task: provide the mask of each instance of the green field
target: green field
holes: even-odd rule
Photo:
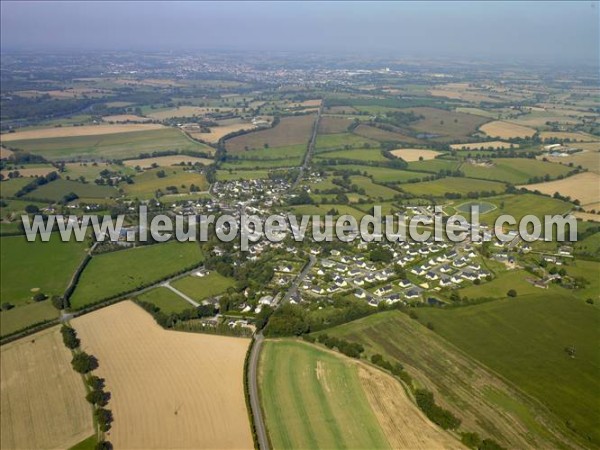
[[[341,150],[324,152],[318,153],[315,157],[316,160],[323,160],[334,159],[358,161],[370,161],[383,162],[387,161],[378,148],[358,148],[360,149]]]
[[[385,437],[363,391],[357,372],[356,366],[341,357],[301,342],[285,341],[266,341],[261,356],[259,370],[259,387],[262,405],[265,415],[267,428],[273,448],[277,449],[304,448],[358,448],[369,449],[390,447]],[[320,377],[327,377],[326,384]]]
[[[362,176],[354,176],[350,178],[352,183],[365,190],[365,195],[376,199],[380,198],[384,200],[391,199],[395,196],[399,194],[399,192],[395,190],[388,187],[382,185],[376,184],[369,178]],[[374,180],[378,181],[377,179]]]
[[[301,205],[292,207],[291,210],[292,213],[298,215],[324,215],[328,213],[332,208],[338,211],[339,215],[343,215],[347,214],[359,219],[365,215],[365,213],[348,205],[334,204],[324,204],[322,205]]]
[[[167,168],[158,168],[148,170],[136,176],[133,184],[129,184],[123,183],[121,186],[127,196],[143,199],[155,198],[156,191],[160,190],[164,194],[168,193],[167,187],[173,186],[177,188],[178,193],[190,193],[190,188],[193,183],[199,190],[203,191],[208,188],[208,184],[204,175],[181,168],[171,167]],[[162,171],[167,175],[161,178],[157,174]]]
[[[25,196],[43,200],[60,201],[66,195],[72,193],[76,194],[79,198],[92,198],[99,199],[119,196],[118,192],[115,188],[108,186],[101,186],[92,182],[84,183],[70,180],[60,179],[56,180],[41,186]]]
[[[493,160],[494,166],[489,168],[466,163],[461,166],[460,170],[464,172],[465,176],[484,179],[501,181],[513,184],[524,184],[534,177],[543,177],[547,174],[553,179],[561,175],[565,175],[572,169],[563,165],[526,158],[515,158],[511,159],[503,158],[498,158]]]
[[[269,170],[238,170],[228,169],[226,170],[217,170],[217,179],[220,181],[244,180],[259,179],[268,179]]]
[[[57,319],[59,315],[58,311],[48,299],[47,301],[27,304],[5,311],[0,311],[0,336],[4,336],[23,329],[27,327],[53,319]]]
[[[470,299],[479,298],[507,298],[507,294],[508,290],[512,289],[516,290],[518,296],[532,294],[538,294],[543,291],[525,280],[528,278],[537,280],[537,278],[524,270],[510,270],[500,274],[493,280],[489,282],[483,283],[479,286],[475,285],[458,290],[461,296],[466,296]],[[553,293],[556,288],[552,288]]]
[[[352,164],[341,164],[333,166],[329,166],[330,169],[334,171],[339,170],[339,171],[346,170],[358,171],[373,177],[375,181],[383,183],[391,183],[396,182],[400,183],[412,180],[422,179],[424,177],[431,175],[427,173],[422,173],[403,170],[385,167],[381,167]]]
[[[504,195],[486,198],[485,201],[497,206],[498,207],[481,217],[481,222],[489,224],[493,223],[500,215],[507,214],[512,215],[518,222],[523,216],[531,214],[540,217],[547,215],[563,214],[569,211],[573,208],[571,204],[567,202],[549,197],[532,194],[522,194],[512,195]],[[470,212],[464,212],[463,214],[468,220],[470,217]]]
[[[327,330],[328,334],[361,343],[365,347],[367,355],[378,353],[390,360],[400,362],[419,385],[435,392],[440,401],[463,421],[462,430],[473,431],[492,438],[507,448],[569,448],[572,437],[562,421],[529,397],[480,364],[471,356],[462,352],[441,336],[399,311],[391,311],[376,314]],[[542,334],[538,335],[529,332],[527,327],[516,329],[507,322],[499,319],[483,328],[474,336],[468,324],[448,319],[464,341],[468,341],[470,347],[478,347],[481,354],[489,350],[480,344],[495,339],[504,346],[504,353],[494,354],[496,358],[528,351],[529,343],[518,340],[526,334],[534,341],[552,334],[557,330],[549,328],[542,332],[541,327],[549,318],[556,323],[565,320],[537,311],[537,315],[524,314],[521,320],[539,323],[533,328]],[[429,320],[429,313],[434,314],[432,322],[436,330],[443,326],[437,316],[441,314],[455,315],[467,309],[462,307],[449,310],[422,308],[415,311],[421,321]],[[536,348],[535,362],[542,361],[549,349]],[[529,373],[530,383],[535,383],[541,377],[548,378],[545,373]],[[496,304],[513,304],[506,300],[480,305],[487,307]],[[521,369],[521,361],[513,361],[515,372]],[[514,344],[510,342],[514,333],[519,336]],[[565,343],[556,350],[562,356]],[[469,307],[475,312],[479,306]],[[521,302],[520,298],[510,301]],[[569,329],[575,325],[567,324]]]
[[[450,170],[452,171],[457,170],[460,165],[460,162],[456,160],[439,158],[430,160],[409,162],[408,165],[408,169],[418,171],[436,173],[440,172],[442,170]]]
[[[227,161],[220,166],[223,170],[233,169],[234,170],[257,170],[270,168],[291,167],[296,167],[301,165],[302,159],[303,158],[298,157],[294,158],[274,159],[243,159]]]
[[[22,178],[8,179],[0,182],[0,197],[13,197],[17,191],[18,191],[23,187],[32,181],[30,178],[26,178]]]
[[[136,156],[142,153],[149,153],[167,150],[190,151],[207,151],[211,148],[190,139],[177,129],[171,128],[164,129],[119,133],[99,135],[52,138],[19,140],[10,142],[12,147],[41,155],[50,160],[72,159],[124,159]]]
[[[505,192],[505,185],[498,182],[460,178],[449,177],[436,180],[402,185],[400,189],[417,196],[426,196],[443,197],[447,193],[458,193],[462,195],[466,195],[470,192],[480,192],[484,191],[500,193]]]
[[[438,333],[470,355],[487,365],[543,403],[565,423],[585,440],[594,446],[600,445],[600,410],[598,406],[598,393],[600,389],[600,342],[597,337],[600,326],[600,311],[565,292],[540,292],[535,294],[473,306],[448,310],[424,309],[418,313],[423,322],[431,322]],[[565,347],[573,345],[576,350],[575,358],[568,357]]]
[[[70,300],[73,309],[78,309],[106,298],[135,290],[164,278],[179,271],[201,262],[202,256],[197,242],[191,242],[181,243],[174,241],[168,243],[143,246],[94,256],[85,269]]]
[[[171,290],[164,287],[157,287],[137,296],[140,301],[151,303],[160,308],[160,310],[166,314],[177,313],[193,308],[193,306]]]
[[[240,158],[249,159],[262,159],[266,160],[289,159],[294,159],[301,160],[307,149],[307,145],[302,144],[273,148],[266,148],[245,151],[236,155]]]
[[[369,145],[374,149],[379,149],[379,144],[377,141],[350,133],[342,133],[338,134],[317,135],[315,149],[318,154],[319,150],[332,149],[342,149],[346,146],[354,148],[365,148],[367,143]]]
[[[39,291],[47,295],[62,295],[76,269],[84,257],[88,242],[77,242],[73,240],[66,242],[62,242],[58,234],[54,232],[48,242],[28,242],[24,236],[5,236],[0,239],[0,272],[2,280],[0,288],[1,302],[8,302],[16,306],[30,302],[33,295]]]
[[[211,272],[209,275],[202,277],[193,276],[193,275],[174,281],[171,285],[178,290],[199,302],[207,298],[224,293],[229,287],[233,287],[235,284],[235,280],[223,276],[216,272]]]
[[[485,201],[473,201],[467,202],[462,204],[455,207],[455,210],[459,213],[471,213],[471,208],[475,206],[479,208],[479,214],[482,215],[487,213],[495,209],[497,207],[493,204]]]

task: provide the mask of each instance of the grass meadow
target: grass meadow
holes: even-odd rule
[[[356,367],[339,356],[302,343],[290,341],[266,341],[261,356],[259,371],[259,389],[268,432],[274,448],[388,448],[387,441],[363,391]]]
[[[172,284],[173,287],[195,300],[199,302],[210,297],[224,293],[229,288],[235,286],[235,280],[223,276],[216,272],[212,272],[204,277],[199,277],[191,275],[175,281]]]
[[[135,290],[176,273],[195,264],[199,264],[202,259],[202,255],[196,242],[181,243],[173,241],[168,243],[151,245],[97,255],[93,257],[83,272],[75,290],[70,299],[72,308],[76,310],[104,299],[122,293]]]
[[[15,140],[10,143],[11,147],[21,149],[32,153],[39,154],[50,160],[97,159],[124,159],[137,156],[142,153],[148,153],[167,150],[192,151],[206,151],[211,148],[187,138],[180,130],[172,128],[164,129],[97,135],[61,137],[38,139]]]

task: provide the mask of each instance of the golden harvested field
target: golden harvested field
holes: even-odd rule
[[[427,160],[434,159],[438,155],[442,153],[437,151],[432,150],[422,149],[411,149],[407,148],[405,149],[400,149],[392,150],[391,153],[395,156],[402,159],[407,162],[419,161],[420,159]]]
[[[90,136],[122,133],[164,129],[165,127],[159,124],[119,124],[117,125],[107,124],[100,125],[78,126],[47,128],[17,132],[8,134],[3,134],[0,139],[4,142],[9,142],[18,140],[33,139],[39,139],[65,137]]]
[[[227,150],[233,153],[239,153],[244,152],[246,147],[249,149],[259,149],[263,148],[265,144],[272,148],[301,144],[307,144],[310,138],[315,119],[315,115],[310,115],[306,115],[287,117],[283,117],[275,127],[254,132],[239,136],[234,137],[226,141]]]
[[[584,133],[568,132],[550,132],[541,132],[540,135],[541,140],[544,141],[550,139],[569,140],[572,142],[595,142],[600,140],[598,137],[588,134]]]
[[[0,146],[0,159],[7,159],[11,156],[12,156],[14,152],[2,146]]]
[[[568,196],[572,199],[576,199],[580,201],[581,205],[584,209],[593,209],[597,206],[596,203],[600,202],[600,174],[589,172],[584,172],[564,179],[541,183],[520,186],[532,191],[537,190],[545,194],[553,195],[556,191],[564,196]]]
[[[149,122],[151,119],[145,117],[141,117],[133,114],[122,114],[118,115],[114,115],[101,117],[104,122],[113,122],[118,123],[133,122],[140,123]]]
[[[368,365],[360,363],[358,367],[358,376],[369,403],[391,447],[397,449],[464,449],[465,447],[450,435],[432,423],[424,415],[408,397],[404,389],[400,383],[389,375]]]
[[[493,103],[496,102],[502,102],[513,99],[520,99],[525,96],[514,93],[508,93],[504,92],[479,89],[470,85],[467,83],[448,83],[428,91],[430,95],[437,97],[444,97],[457,100],[461,100],[472,103],[487,102]]]
[[[504,139],[532,137],[536,132],[534,129],[502,121],[494,121],[480,126],[480,130],[489,136]]]
[[[53,327],[0,347],[1,380],[0,385],[1,409],[0,419],[1,427],[0,441],[2,449],[47,449],[68,448],[76,444],[94,433],[91,408],[85,399],[86,392],[82,378],[71,367],[71,352],[65,347],[58,327]]]
[[[482,149],[486,150],[491,148],[494,149],[502,149],[519,148],[519,144],[512,144],[507,142],[499,141],[491,141],[487,142],[482,142],[463,144],[456,144],[450,145],[451,149],[456,150],[478,150]]]
[[[251,130],[256,127],[250,123],[238,123],[236,124],[232,124],[215,127],[211,127],[209,133],[193,132],[193,131],[188,133],[194,138],[205,142],[212,143],[216,143],[224,137],[229,134],[242,130]]]
[[[22,177],[35,177],[44,176],[52,172],[59,172],[55,167],[50,166],[48,167],[24,168],[19,168],[17,169]],[[1,171],[0,173],[6,177],[8,172],[9,171]]]
[[[584,150],[584,151],[575,153],[568,156],[561,157],[544,155],[543,157],[538,157],[538,159],[545,157],[549,161],[556,163],[567,165],[571,163],[575,166],[581,165],[584,168],[595,173],[600,174],[600,151],[590,151]]]
[[[152,167],[153,163],[159,166],[170,166],[182,163],[182,162],[195,164],[196,163],[200,163],[204,165],[212,164],[214,161],[209,159],[189,156],[185,155],[171,155],[167,156],[155,157],[148,158],[127,160],[123,161],[124,165],[130,167],[134,167],[139,166],[144,169]]]
[[[107,391],[111,392],[110,408],[114,415],[114,422],[108,438],[116,448],[131,449],[147,449],[252,448],[253,444],[243,390],[243,363],[250,341],[247,339],[170,331],[162,329],[149,314],[130,301],[125,301],[79,317],[71,321],[82,341],[82,348],[98,358],[100,366],[95,372],[106,380]]]
[[[583,212],[576,212],[572,214],[577,218],[585,221],[600,222],[600,214],[595,214]]]
[[[148,113],[147,116],[158,120],[163,120],[175,117],[184,117],[203,116],[210,112],[214,112],[218,111],[223,112],[231,111],[231,108],[215,108],[192,106],[180,106],[180,107],[157,111]]]

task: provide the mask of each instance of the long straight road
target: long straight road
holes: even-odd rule
[[[298,185],[302,179],[305,171],[308,167],[316,142],[318,130],[323,108],[322,104],[317,112],[317,116],[314,123],[311,137],[307,147],[307,152],[305,153],[302,165],[300,166],[300,170],[296,179],[291,186],[291,190],[294,190]]]
[[[248,381],[250,402],[252,414],[258,442],[259,450],[269,450],[269,443],[263,416],[260,406],[260,400],[258,392],[258,382],[257,377],[259,357],[263,339],[262,331],[256,334],[251,351],[248,367]],[[309,261],[304,267],[280,301],[276,306],[277,308],[286,303],[294,292],[296,292],[298,287],[316,262],[316,257],[309,253]]]

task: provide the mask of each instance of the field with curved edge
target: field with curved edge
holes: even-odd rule
[[[390,311],[372,315],[328,330],[326,334],[362,344],[368,356],[378,352],[391,361],[401,363],[418,384],[434,392],[437,403],[450,410],[462,420],[460,431],[478,432],[482,437],[490,437],[507,448],[563,448],[572,447],[573,440],[564,422],[534,399],[487,368],[469,354],[463,353],[445,339],[402,312]],[[505,349],[505,354],[528,352],[528,344],[522,344],[516,352],[513,345]],[[430,309],[423,308],[415,311],[420,320]],[[469,332],[472,347],[478,346],[480,341]],[[507,322],[504,336],[508,340],[513,334]],[[459,313],[467,308],[438,312],[441,313]],[[526,336],[529,332],[524,327],[519,333]],[[537,358],[543,358],[544,351],[537,351]],[[534,374],[531,383],[535,383],[539,376]],[[514,370],[520,370],[520,363],[515,363]],[[528,316],[528,320],[537,320],[535,316]],[[465,327],[456,323],[456,330]],[[486,333],[485,329],[480,328],[480,333]],[[432,321],[435,328],[437,321]]]
[[[268,431],[273,448],[401,448],[422,449],[463,448],[459,442],[427,420],[407,396],[399,381],[368,365],[300,341],[265,341],[259,365],[259,388]]]
[[[1,377],[0,391],[1,405],[0,423],[1,427],[0,440],[2,449],[43,449],[68,448],[80,442],[94,433],[91,407],[85,398],[86,392],[82,378],[71,367],[71,353],[64,345],[58,327],[53,327],[0,347]]]
[[[143,309],[131,302],[127,301],[73,319],[72,324],[77,331],[83,349],[97,357],[101,366],[94,372],[106,380],[106,389],[111,395],[109,406],[115,416],[109,438],[115,448],[142,449],[252,448],[253,444],[243,390],[243,367],[249,339],[170,331],[161,328]]]

